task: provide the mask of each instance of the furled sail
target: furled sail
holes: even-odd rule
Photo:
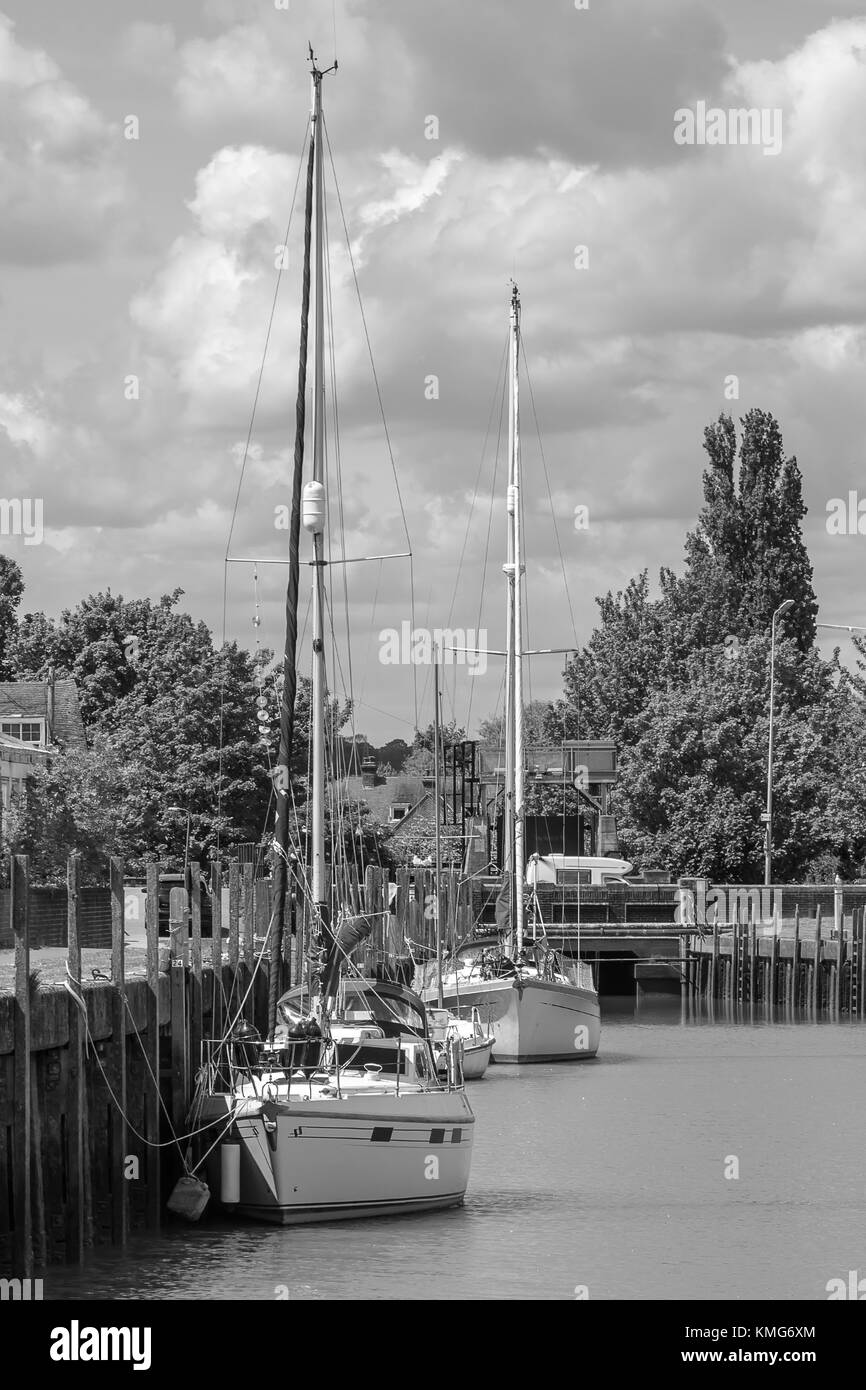
[[[366,916],[359,915],[346,918],[341,922],[333,936],[324,965],[322,981],[322,995],[326,998],[333,996],[336,990],[342,964],[359,944],[372,933],[372,921]]]
[[[510,872],[503,872],[500,889],[495,902],[495,920],[498,929],[510,934],[512,927],[512,876]]]

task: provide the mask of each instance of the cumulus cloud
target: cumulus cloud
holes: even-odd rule
[[[51,425],[34,402],[27,400],[23,394],[0,393],[0,427],[13,445],[26,449],[39,458],[45,456],[55,433]]]
[[[55,61],[44,51],[23,45],[16,39],[12,20],[0,13],[0,260],[19,265],[62,263],[94,255],[124,198],[124,186],[114,155],[115,135],[84,96],[64,78]]]
[[[564,638],[558,548],[549,513],[545,464],[581,634],[594,621],[594,593],[622,586],[636,569],[674,563],[700,503],[702,427],[722,410],[773,409],[803,467],[821,601],[831,606],[853,591],[823,530],[825,496],[859,485],[866,336],[863,256],[866,20],[835,21],[787,46],[739,60],[719,21],[689,2],[613,3],[583,12],[551,0],[549,23],[536,24],[532,7],[409,0],[376,13],[351,4],[340,37],[341,72],[326,85],[327,117],[366,315],[415,549],[416,599],[437,623],[448,610],[489,419],[490,428],[453,622],[476,622],[492,489],[494,494],[485,615],[493,638],[501,619],[502,457],[493,480],[511,274],[521,287],[531,392],[522,392],[529,597],[538,643]],[[125,403],[107,350],[50,397],[26,390],[19,373],[0,405],[0,442],[10,460],[56,469],[54,527],[101,526],[98,561],[106,581],[135,585],[169,569],[211,621],[245,433],[256,391],[310,95],[303,57],[310,6],[263,13],[253,25],[237,0],[211,0],[207,24],[191,39],[163,24],[132,26],[125,38],[128,63],[152,64],[174,88],[177,156],[164,145],[148,152],[169,174],[164,252],[138,275],[122,365],[141,374],[141,400]],[[402,549],[402,527],[338,207],[331,193],[328,208],[347,554]],[[273,533],[274,505],[286,502],[294,425],[301,241],[301,206],[296,206],[235,532],[236,553],[278,554],[285,534]],[[48,54],[27,47],[13,65],[41,159],[59,161],[60,138],[37,101],[71,102],[64,131],[73,164],[89,147],[101,168],[100,121],[82,96],[78,108]],[[673,140],[674,111],[702,99],[711,105],[781,108],[783,147],[774,160],[749,147],[678,147]],[[406,574],[352,567],[353,614],[363,630],[408,616]],[[267,640],[278,640],[280,571],[274,565],[260,579],[276,616]],[[248,577],[233,576],[230,602],[247,622]],[[575,505],[589,507],[590,531],[573,529]],[[370,698],[385,706],[373,653]],[[425,118],[438,117],[439,140],[424,140]],[[544,438],[544,462],[534,436],[533,402]],[[588,247],[588,269],[575,268],[575,247]],[[0,49],[0,91],[13,89]],[[735,375],[739,397],[724,393]]]

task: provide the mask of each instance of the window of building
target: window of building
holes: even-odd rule
[[[408,803],[394,803],[389,808],[389,822],[394,823],[400,821],[408,814],[410,807]]]
[[[43,721],[27,721],[17,720],[15,721],[3,721],[0,725],[0,732],[20,740],[25,743],[35,746],[41,746],[43,742]]]

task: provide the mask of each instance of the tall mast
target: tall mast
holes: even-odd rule
[[[513,642],[514,772],[514,896],[517,954],[523,950],[524,919],[524,901],[523,882],[525,870],[524,811],[524,779],[525,771],[524,738],[522,609],[522,566],[520,488],[519,381],[520,302],[517,287],[513,286],[511,320],[512,330],[512,359],[513,441],[512,482],[509,497],[509,507],[513,515],[513,548],[514,638]]]
[[[441,739],[440,716],[439,673],[440,652],[437,648],[434,670],[434,699],[435,709],[434,732],[434,783],[435,869],[436,923],[436,940],[438,1007],[442,1008],[444,1003],[443,990],[441,866],[440,802],[440,757]]]
[[[315,211],[314,220],[315,272],[314,277],[315,337],[313,403],[313,481],[321,486],[322,507],[321,524],[313,533],[313,562],[314,584],[312,608],[313,631],[312,692],[312,812],[311,837],[311,882],[313,902],[320,917],[324,906],[325,862],[325,714],[326,680],[324,645],[324,486],[324,441],[325,421],[324,398],[324,308],[323,143],[321,91],[322,75],[313,62],[312,75],[313,96],[312,131],[315,153]]]
[[[280,735],[275,781],[276,812],[274,834],[275,852],[273,874],[274,893],[268,1009],[268,1036],[272,1041],[275,1033],[281,973],[283,928],[288,885],[290,834],[291,770],[294,747],[295,708],[297,686],[297,619],[300,565],[300,532],[302,511],[304,450],[305,439],[311,244],[313,214],[315,149],[311,138],[306,173],[303,267],[291,515],[289,542],[289,571],[286,596],[286,627],[283,662],[283,686],[280,710]]]
[[[507,530],[507,561],[503,568],[507,578],[506,665],[505,682],[505,793],[503,813],[502,871],[509,876],[509,937],[513,938],[515,922],[514,845],[514,618],[514,539],[512,513],[512,489],[514,481],[514,444],[515,434],[514,381],[515,375],[514,346],[515,286],[512,296],[509,353],[508,473],[507,498],[508,521]]]

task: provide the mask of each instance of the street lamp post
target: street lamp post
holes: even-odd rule
[[[791,598],[782,602],[773,614],[771,628],[771,647],[768,750],[766,811],[762,818],[765,823],[765,854],[764,885],[770,887],[772,879],[773,819],[773,750],[774,728],[774,672],[776,620],[795,605]]]

